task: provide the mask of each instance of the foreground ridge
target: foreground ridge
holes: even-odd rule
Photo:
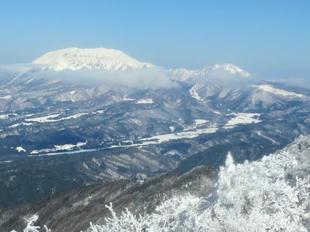
[[[137,216],[126,209],[119,215],[115,213],[111,204],[106,206],[113,216],[105,219],[106,223],[102,225],[90,223],[89,232],[104,232],[162,231],[258,231],[296,231],[304,232],[308,231],[310,223],[309,204],[310,177],[308,172],[310,165],[310,136],[301,136],[288,146],[280,151],[265,157],[258,161],[235,164],[232,156],[228,154],[225,165],[220,168],[217,181],[211,194],[204,196],[198,196],[191,194],[176,195],[157,206],[153,213]],[[39,228],[33,226],[34,220],[29,220],[27,232],[38,232]],[[45,227],[46,232],[50,230]]]

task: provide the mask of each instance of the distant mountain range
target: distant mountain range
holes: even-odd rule
[[[140,180],[175,170],[185,172],[201,165],[206,165],[216,168],[223,163],[229,150],[237,163],[247,160],[256,160],[290,143],[297,135],[310,133],[310,90],[293,87],[283,83],[274,83],[258,79],[247,71],[231,64],[216,65],[196,70],[179,69],[171,70],[151,64],[138,61],[122,52],[111,49],[83,49],[71,48],[47,53],[30,64],[0,70],[0,205],[7,206],[31,202],[51,197],[58,193],[86,185],[118,180],[136,178]]]

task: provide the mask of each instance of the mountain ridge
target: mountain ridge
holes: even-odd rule
[[[55,71],[72,70],[72,71],[86,69],[98,69],[107,70],[124,71],[130,69],[135,69],[150,68],[155,66],[149,63],[140,62],[123,52],[119,50],[104,48],[81,49],[79,48],[68,48],[64,49],[47,52],[32,62],[33,64],[42,66]]]

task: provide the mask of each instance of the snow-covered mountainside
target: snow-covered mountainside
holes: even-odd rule
[[[307,232],[310,228],[310,152],[310,136],[301,137],[288,147],[259,161],[235,165],[231,155],[228,155],[225,166],[220,169],[218,181],[213,192],[203,197],[198,197],[191,194],[176,196],[160,204],[152,214],[138,217],[127,211],[118,217],[111,206],[106,206],[112,211],[112,217],[107,220],[106,225],[91,225],[92,231],[110,232],[127,231],[125,232],[142,231],[204,231],[263,232],[268,231]]]
[[[219,76],[221,77],[225,76],[236,77],[245,78],[247,79],[251,77],[251,74],[248,72],[235,65],[231,64],[217,64],[209,66],[208,66],[201,68],[203,69],[191,70],[182,68],[171,70],[170,71],[171,74],[174,79],[183,81],[190,80],[194,80],[200,77],[207,78]]]
[[[154,209],[148,208],[149,202],[141,201],[137,204],[126,203],[125,199],[131,196],[123,197],[123,201],[116,201],[115,205],[119,208],[120,203],[125,207],[129,206],[133,211],[140,207],[149,213],[137,214],[127,209],[122,212],[114,211],[112,203],[105,205],[112,215],[104,218],[106,220],[98,219],[91,224],[87,231],[94,232],[132,232],[143,231],[174,232],[183,231],[190,232],[205,231],[218,232],[222,231],[243,232],[276,232],[280,231],[287,232],[307,232],[310,228],[310,194],[310,136],[300,136],[290,145],[279,151],[264,157],[260,160],[241,164],[235,164],[232,156],[228,154],[225,165],[220,168],[217,181],[213,182],[205,177],[195,181],[192,176],[194,172],[186,176],[181,186],[186,186],[185,191],[180,191],[167,198],[163,196],[161,200],[157,200],[158,204]],[[29,232],[37,232],[34,225],[40,216],[40,212],[47,214],[43,209],[32,217],[28,217],[27,226]],[[74,205],[93,205],[93,197],[98,198],[97,194],[92,191],[92,195],[83,200],[79,199]],[[140,185],[139,190],[144,189],[140,194],[147,196],[151,195],[150,187],[154,182],[150,181]],[[169,183],[175,186],[175,182],[168,177],[161,179],[161,183]],[[70,223],[59,222],[68,230]],[[52,223],[50,227],[54,224],[61,232],[66,230],[58,228],[57,221]],[[134,194],[135,189],[131,188],[130,193]],[[206,189],[199,196],[199,190]],[[83,218],[92,216],[86,214]],[[183,177],[178,177],[180,182]],[[42,220],[41,225],[46,224]],[[60,210],[63,214],[65,210]],[[67,213],[72,215],[72,211]]]
[[[128,179],[138,176],[151,177],[177,169],[187,171],[199,165],[208,165],[217,167],[223,164],[227,152],[233,148],[232,154],[237,162],[242,162],[246,159],[255,160],[286,145],[298,135],[310,133],[310,110],[309,91],[284,85],[255,80],[243,70],[233,65],[217,65],[195,71],[181,70],[172,72],[159,67],[145,68],[150,65],[133,60],[120,52],[103,49],[67,49],[47,54],[25,69],[9,73],[0,73],[0,205],[9,206],[37,201],[64,191],[85,185],[123,179]]]
[[[285,90],[277,88],[269,84],[262,84],[260,85],[254,85],[253,88],[256,88],[262,91],[283,97],[286,97],[291,98],[289,97],[296,98],[301,98],[306,97],[302,94],[301,94]]]
[[[40,65],[46,68],[56,71],[71,70],[92,69],[96,69],[112,71],[122,71],[130,69],[134,69],[149,68],[154,66],[152,64],[140,62],[121,51],[112,49],[102,48],[89,49],[71,48],[64,49],[50,52],[43,55],[34,61],[33,64]]]
[[[235,65],[231,64],[216,64],[212,66],[208,66],[202,69],[201,72],[202,73],[206,76],[211,73],[214,72],[225,72],[230,74],[235,75],[246,78],[246,77],[250,77],[251,75],[250,73],[246,71]]]

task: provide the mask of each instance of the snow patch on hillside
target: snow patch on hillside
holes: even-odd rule
[[[154,103],[153,99],[149,98],[145,98],[143,99],[139,99],[137,102],[137,104],[153,104]]]
[[[60,118],[57,118],[62,114],[57,114],[59,113],[55,114],[40,117],[30,118],[25,119],[26,122],[30,122],[45,123],[57,122],[67,120],[76,119],[81,117],[85,115],[87,115],[87,113],[79,113],[72,115]]]
[[[3,100],[8,100],[12,98],[12,96],[11,95],[8,95],[4,96],[0,96],[0,99]]]
[[[42,154],[47,155],[51,154],[51,156],[54,152],[65,151],[71,151],[76,149],[80,149],[88,143],[86,142],[79,142],[76,144],[68,144],[54,145],[54,147],[52,148],[47,148],[38,150],[34,150],[30,152],[31,155],[35,155]]]
[[[197,85],[194,85],[189,91],[189,92],[192,97],[198,101],[203,101],[203,98],[200,97],[197,91],[198,89]]]
[[[227,129],[235,127],[237,125],[241,124],[245,125],[247,124],[258,123],[262,121],[259,119],[260,115],[259,113],[232,113],[231,115],[235,116],[229,120],[225,125],[224,128]]]
[[[262,84],[264,85],[255,85],[251,86],[254,87],[262,91],[263,91],[276,95],[284,97],[288,97],[303,98],[304,96],[303,94],[295,93],[296,92],[287,91],[282,89],[276,88],[271,85],[267,84]]]
[[[16,146],[16,151],[20,153],[21,152],[26,152],[26,151],[22,146],[18,146],[17,148]]]

